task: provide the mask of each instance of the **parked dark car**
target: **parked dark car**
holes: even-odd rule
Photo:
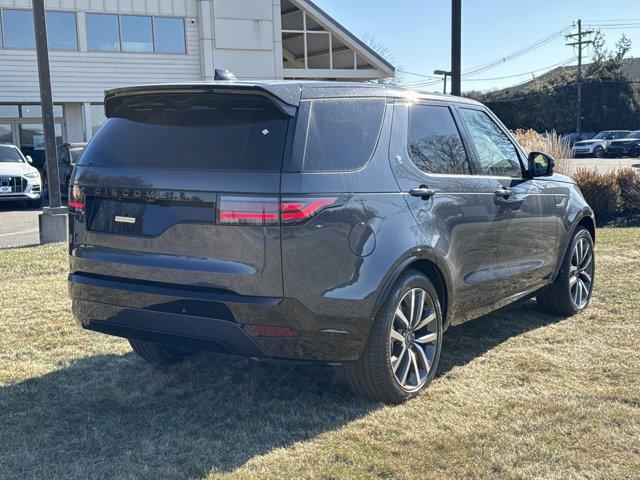
[[[86,143],[76,142],[78,143],[66,143],[62,144],[57,147],[57,154],[59,174],[60,191],[63,198],[67,198],[68,196],[71,175],[73,168],[78,162],[86,147]],[[48,180],[46,164],[45,162],[42,176],[43,178],[43,185],[44,197],[48,199]]]
[[[354,390],[366,398],[393,403],[415,396],[435,377],[444,330],[521,299],[535,296],[543,310],[568,317],[588,306],[594,281],[594,216],[575,184],[568,177],[553,173],[554,159],[542,153],[525,154],[498,119],[481,103],[451,96],[427,95],[380,85],[310,82],[218,83],[133,87],[107,91],[105,102],[107,120],[87,148],[73,174],[70,200],[70,291],[75,319],[86,329],[128,338],[135,352],[150,361],[165,365],[204,349],[257,357],[337,363]]]
[[[630,157],[640,158],[640,130],[629,133],[625,138],[611,141],[607,152],[607,156],[620,158],[629,156]]]

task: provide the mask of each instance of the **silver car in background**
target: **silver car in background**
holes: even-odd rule
[[[576,142],[573,146],[573,151],[574,157],[592,157],[599,158],[604,157],[609,147],[610,141],[626,137],[631,132],[627,130],[611,130],[609,131],[603,131],[597,134],[596,136],[589,140]]]

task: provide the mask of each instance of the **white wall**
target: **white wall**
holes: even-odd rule
[[[198,27],[197,0],[46,0],[46,8],[51,9],[76,11],[80,51],[50,51],[50,57],[53,97],[55,102],[102,102],[105,89],[135,84],[197,81],[202,79]],[[171,15],[187,17],[186,26],[186,39],[187,53],[179,55],[87,52],[84,31],[84,12],[133,13],[151,15]],[[35,51],[0,49],[0,102],[39,102],[38,77]],[[31,0],[0,0],[0,7],[15,8],[31,8]]]

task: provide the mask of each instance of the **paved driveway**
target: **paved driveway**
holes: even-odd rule
[[[569,173],[572,174],[581,168],[594,169],[602,173],[604,173],[624,167],[633,167],[640,170],[640,158],[580,158],[578,159],[565,159],[564,162],[566,163]]]
[[[19,203],[0,203],[0,248],[16,247],[21,246],[39,244],[39,229],[38,216],[41,212],[41,209],[31,209],[24,207]]]

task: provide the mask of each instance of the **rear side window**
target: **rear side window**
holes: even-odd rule
[[[310,110],[306,144],[303,163],[303,171],[309,172],[320,171],[344,171],[355,170],[365,165],[371,157],[376,147],[380,132],[385,108],[385,100],[376,98],[364,98],[360,99],[347,98],[343,99],[325,99],[312,101]]]
[[[79,163],[85,165],[112,167],[133,167],[201,170],[250,171],[275,172],[281,169],[288,119],[268,98],[252,95],[218,94],[199,94],[190,95],[151,95],[126,98],[112,108],[111,115],[100,129],[83,154]]]
[[[426,173],[447,174],[471,174],[469,161],[459,132],[449,108],[445,106],[419,105],[413,105],[410,110],[409,125],[409,150],[413,163],[421,170]]]

